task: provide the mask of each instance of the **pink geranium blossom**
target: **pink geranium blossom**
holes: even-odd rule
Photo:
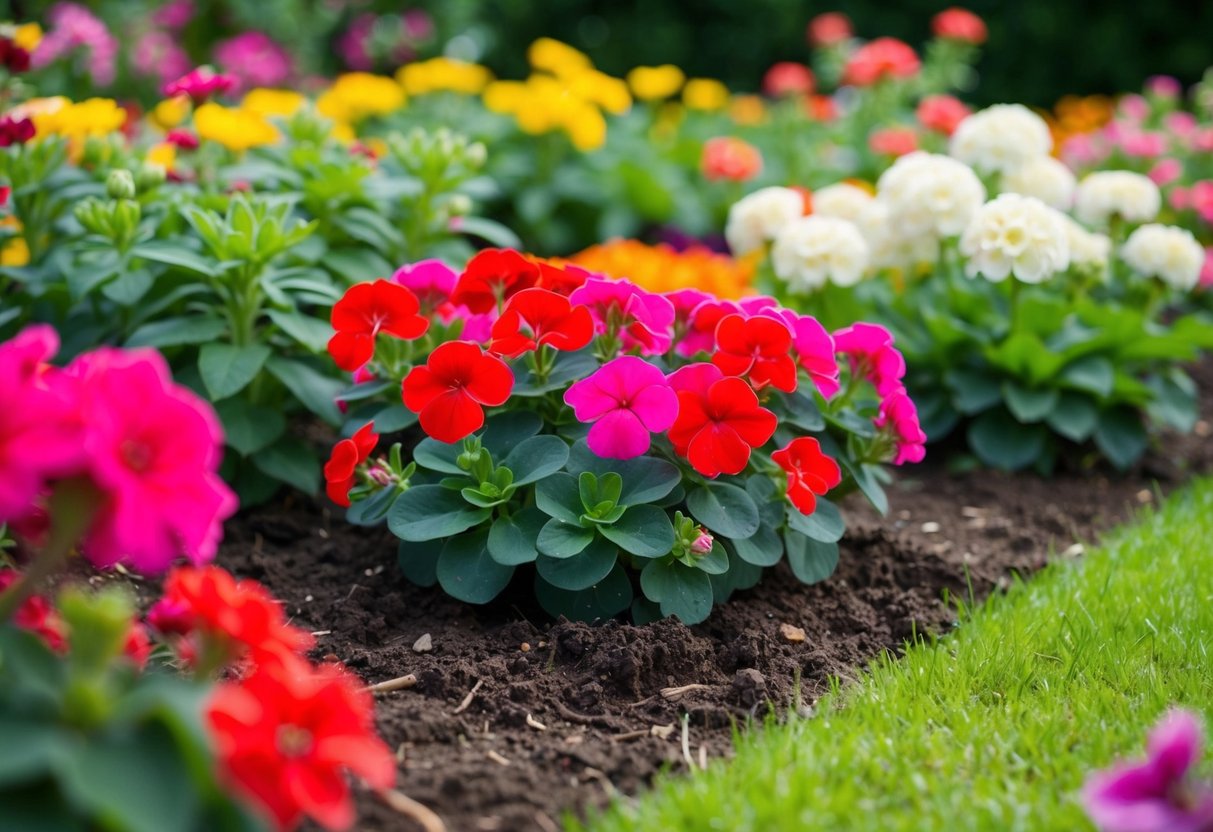
[[[644,290],[627,280],[612,280],[592,276],[569,296],[571,304],[587,306],[594,320],[596,333],[601,334],[617,331],[624,349],[637,348],[642,355],[658,355],[668,351],[672,341],[672,329],[675,319],[674,306],[668,298]]]
[[[689,322],[689,328],[676,347],[676,351],[681,355],[691,357],[700,352],[713,352],[716,347],[715,331],[721,319],[730,314],[748,314],[737,302],[712,298],[704,301],[692,311]]]
[[[441,309],[447,303],[459,276],[450,266],[438,259],[428,259],[401,266],[393,275],[392,281],[410,289],[420,302],[423,314],[430,314]],[[447,309],[443,319],[446,323],[453,314],[453,309]]]
[[[882,400],[878,415],[874,422],[875,427],[889,431],[895,443],[895,455],[892,461],[894,465],[920,462],[925,456],[925,444],[928,438],[920,425],[917,407],[902,387],[893,391]]]
[[[838,391],[840,370],[837,361],[835,340],[817,319],[808,315],[802,315],[788,309],[781,308],[776,311],[767,311],[762,314],[780,318],[792,333],[797,362],[806,372],[824,397],[829,398]]]
[[[229,91],[234,87],[236,80],[232,75],[217,73],[209,66],[201,66],[164,85],[162,91],[165,96],[172,97],[185,94],[196,104]]]
[[[1205,258],[1199,279],[1199,286],[1206,289],[1213,285],[1213,247],[1206,247],[1205,252]]]
[[[132,67],[138,75],[154,77],[162,84],[179,77],[188,72],[192,64],[189,56],[179,45],[171,34],[158,30],[149,30],[140,36],[135,43],[131,61]]]
[[[1148,173],[1149,178],[1157,185],[1161,187],[1176,181],[1182,175],[1183,167],[1181,160],[1172,158],[1158,160]]]
[[[1089,778],[1082,792],[1083,803],[1089,817],[1102,832],[1208,832],[1213,829],[1213,789],[1190,782],[1189,773],[1202,754],[1203,734],[1198,718],[1188,711],[1177,710],[1166,715],[1148,737],[1146,758],[1140,762],[1120,764]]]
[[[891,333],[881,325],[858,323],[834,333],[835,344],[838,352],[846,355],[851,359],[852,372],[863,375],[869,379],[881,397],[886,397],[901,387],[906,370],[905,360],[901,353],[893,347],[894,339]]]
[[[607,363],[587,378],[577,381],[565,392],[564,400],[581,423],[593,422],[587,439],[590,449],[599,456],[606,458],[627,459],[642,455],[651,448],[651,433],[665,432],[673,425],[678,413],[678,399],[660,370],[642,359],[632,356],[622,356]]]
[[[246,31],[215,45],[214,54],[215,63],[236,79],[236,89],[245,89],[253,87],[276,87],[286,84],[292,77],[294,70],[292,59],[288,51],[262,31]]]
[[[83,5],[72,2],[61,2],[51,7],[47,15],[49,29],[31,55],[31,65],[35,68],[46,66],[80,48],[87,53],[86,62],[87,70],[94,83],[100,86],[109,86],[115,79],[118,42],[102,21]]]

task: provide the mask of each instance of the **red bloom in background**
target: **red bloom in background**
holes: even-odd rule
[[[916,112],[917,119],[924,128],[949,136],[953,133],[961,121],[969,115],[971,111],[969,107],[957,98],[944,94],[925,96],[919,103]]]
[[[815,83],[814,75],[808,67],[802,64],[790,61],[784,61],[773,64],[764,75],[762,85],[763,90],[766,95],[776,98],[795,95],[807,95],[813,91]]]
[[[336,664],[325,664],[313,669],[298,659],[278,665],[262,666],[239,683],[227,682],[218,685],[207,707],[207,719],[216,744],[223,777],[259,804],[281,829],[292,829],[307,815],[327,829],[347,829],[356,819],[344,771],[354,772],[375,789],[390,789],[396,778],[396,764],[390,749],[375,735],[372,698],[360,681]]]
[[[911,128],[907,127],[893,127],[875,130],[870,134],[868,139],[869,147],[873,153],[895,157],[899,157],[915,151],[918,147],[917,133]]]
[[[169,131],[166,135],[165,140],[176,147],[185,150],[193,150],[199,147],[199,139],[196,134],[187,129],[181,128],[177,128]]]
[[[811,95],[804,102],[806,112],[811,119],[826,122],[836,119],[839,114],[838,106],[832,97],[827,95]]]
[[[806,33],[808,42],[815,47],[825,47],[837,44],[850,38],[854,34],[850,19],[844,14],[840,12],[827,12],[815,16],[808,25]]]
[[[762,156],[757,148],[745,141],[735,137],[714,137],[704,143],[701,159],[701,171],[708,180],[726,180],[740,182],[746,181],[758,175],[762,168]]]
[[[573,307],[567,298],[547,289],[531,288],[519,292],[508,301],[500,318],[493,324],[490,352],[512,358],[545,344],[561,351],[577,350],[587,345],[593,336],[593,321],[588,309],[583,306]]]
[[[30,118],[15,118],[10,115],[2,115],[0,119],[0,147],[8,147],[14,144],[23,144],[35,137],[36,129]]]
[[[841,482],[841,470],[836,461],[823,452],[817,439],[810,437],[801,437],[794,440],[787,446],[773,453],[772,458],[787,474],[787,496],[794,506],[804,514],[809,515],[815,511],[817,496],[822,496]]]
[[[281,606],[259,582],[248,579],[239,580],[218,566],[182,567],[170,572],[165,582],[163,596],[148,613],[148,622],[162,632],[180,635],[196,634],[216,643],[229,661],[239,660],[245,651],[259,665],[287,662],[313,646],[315,640],[309,633],[288,624]]]
[[[712,357],[712,363],[729,376],[746,376],[756,390],[771,385],[786,392],[795,391],[797,384],[797,371],[796,362],[792,355],[793,341],[792,335],[785,324],[772,318],[759,316],[747,318],[739,314],[730,314],[722,318],[716,329],[717,350]]]
[[[0,63],[11,73],[15,74],[29,71],[31,54],[8,38],[0,38]]]
[[[324,468],[324,474],[326,482],[326,493],[333,502],[343,507],[350,507],[349,493],[355,482],[356,467],[367,461],[379,441],[379,435],[373,432],[373,422],[368,422],[350,437],[336,443]]]
[[[146,667],[147,662],[151,655],[152,647],[149,635],[145,626],[137,622],[132,622],[124,641],[122,653],[128,659],[140,670]]]
[[[670,386],[677,391],[679,406],[678,416],[669,431],[668,436],[677,453],[685,457],[700,474],[708,477],[740,473],[748,463],[753,448],[761,446],[772,436],[777,426],[776,414],[760,406],[754,390],[739,378],[723,376],[718,368],[709,363],[687,365],[669,376]]]
[[[43,641],[51,650],[62,653],[67,651],[66,626],[46,596],[34,595],[25,600],[17,609],[11,621],[14,625],[33,634]],[[21,575],[14,569],[0,569],[0,593],[6,591]]]
[[[411,411],[419,413],[421,426],[428,436],[442,442],[453,443],[478,430],[484,423],[483,407],[501,405],[508,399],[514,380],[511,370],[500,358],[483,352],[479,346],[471,343],[454,341],[442,344],[432,352],[425,365],[413,368],[403,382],[403,402]]]
[[[974,45],[980,45],[986,41],[988,34],[987,28],[982,18],[963,8],[951,7],[935,15],[932,20],[932,30],[937,37],[954,40]]]
[[[452,303],[465,305],[471,312],[478,314],[485,313],[496,308],[515,293],[535,285],[540,276],[539,266],[513,249],[485,249],[471,259],[456,284],[450,298]]]
[[[331,322],[336,332],[328,343],[328,351],[340,368],[352,373],[369,362],[374,354],[376,336],[381,332],[406,340],[418,338],[426,332],[429,326],[429,320],[419,315],[420,305],[416,297],[409,289],[389,281],[381,279],[373,282],[360,283],[350,287],[332,309]]]
[[[842,79],[842,83],[857,86],[870,86],[885,78],[907,78],[916,75],[920,68],[920,61],[912,47],[900,40],[889,37],[882,37],[871,41],[858,49],[850,56],[844,68]]]
[[[572,264],[557,264],[537,260],[535,264],[539,270],[539,277],[536,285],[564,296],[570,295],[573,291],[582,286],[590,275],[588,271]]]

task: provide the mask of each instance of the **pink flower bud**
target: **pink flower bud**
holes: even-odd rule
[[[699,555],[704,555],[708,553],[712,550],[714,543],[713,536],[704,530],[700,529],[699,535],[691,545],[690,549],[692,553]]]

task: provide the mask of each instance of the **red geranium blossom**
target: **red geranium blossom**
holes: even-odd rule
[[[794,506],[807,516],[815,511],[817,496],[822,496],[841,482],[841,471],[837,462],[823,452],[817,439],[810,437],[801,437],[794,440],[787,446],[773,453],[771,458],[787,472],[787,496]]]
[[[539,270],[539,277],[536,285],[564,296],[570,295],[573,291],[582,286],[590,275],[588,271],[572,264],[564,263],[558,265],[540,260],[535,263]]]
[[[593,335],[593,321],[588,309],[583,306],[573,307],[567,298],[547,289],[533,288],[521,291],[509,300],[500,318],[492,324],[490,352],[512,358],[545,344],[557,350],[571,351],[580,349],[588,344]]]
[[[890,127],[871,131],[868,140],[869,147],[873,153],[897,157],[909,154],[918,148],[918,136],[912,127]]]
[[[15,626],[33,634],[43,641],[47,647],[56,652],[65,653],[67,649],[66,626],[62,619],[46,597],[39,595],[31,595],[15,611],[12,621]],[[10,569],[0,569],[0,595],[21,577],[17,571]]]
[[[345,771],[355,772],[375,789],[389,789],[396,779],[396,762],[389,748],[374,733],[373,700],[360,681],[336,664],[327,664],[314,668],[297,659],[283,664],[263,666],[238,683],[224,682],[217,687],[207,707],[207,718],[217,749],[223,776],[262,807],[280,830],[293,829],[307,815],[327,829],[349,829],[355,818]]]
[[[454,341],[442,344],[432,352],[426,364],[413,368],[403,382],[403,402],[411,411],[419,413],[421,426],[428,436],[445,443],[454,443],[478,430],[484,423],[483,406],[501,406],[508,398],[514,382],[512,371],[500,358],[483,352],[477,344]]]
[[[722,318],[716,329],[717,350],[712,357],[712,362],[728,376],[746,376],[757,390],[770,385],[786,392],[793,392],[797,386],[797,367],[792,355],[793,341],[792,334],[782,322],[768,317],[759,316],[747,318],[739,314],[731,314]]]
[[[16,118],[10,115],[2,115],[0,119],[0,147],[6,147],[16,144],[24,144],[36,136],[36,129],[32,120],[28,118]]]
[[[774,64],[767,70],[763,77],[762,86],[764,93],[770,97],[777,98],[792,95],[807,95],[813,91],[815,82],[813,73],[807,66],[793,61],[782,61]]]
[[[456,284],[450,298],[452,303],[465,305],[471,312],[479,314],[491,311],[517,292],[535,285],[540,275],[539,266],[513,249],[487,249],[480,252],[471,259]]]
[[[701,475],[715,477],[723,473],[732,475],[740,473],[748,463],[752,448],[760,446],[770,439],[777,426],[776,414],[760,406],[754,390],[739,378],[725,377],[713,364],[691,364],[670,375],[669,384],[677,391],[679,406],[678,416],[669,431],[668,436],[677,453],[685,457]]]
[[[810,45],[817,47],[830,46],[849,39],[853,34],[851,20],[844,14],[836,11],[823,13],[814,17],[808,25],[806,35]]]
[[[343,507],[350,507],[349,493],[355,482],[355,475],[357,467],[368,460],[379,440],[379,435],[373,432],[373,422],[368,422],[349,438],[339,441],[334,447],[328,461],[323,468],[326,482],[326,493],[333,502]]]
[[[961,121],[971,113],[969,107],[955,97],[943,94],[925,96],[919,103],[916,110],[916,116],[920,124],[927,129],[949,136],[953,133]]]
[[[981,17],[963,8],[951,7],[936,14],[932,20],[932,29],[935,35],[941,38],[956,40],[975,45],[984,44],[988,34],[986,25]]]
[[[921,65],[918,57],[911,46],[895,38],[882,37],[871,41],[858,49],[851,55],[844,68],[842,79],[843,83],[856,86],[870,86],[885,78],[908,78],[917,74]]]
[[[700,167],[705,178],[712,181],[724,180],[742,182],[753,178],[761,172],[763,162],[761,153],[755,146],[739,138],[727,136],[708,139],[703,146]]]
[[[429,320],[419,315],[420,303],[409,289],[389,281],[381,279],[373,282],[360,283],[351,287],[332,309],[331,322],[336,332],[328,343],[328,350],[339,368],[353,373],[369,362],[374,354],[376,336],[381,332],[406,340],[418,338],[426,332],[429,326]]]

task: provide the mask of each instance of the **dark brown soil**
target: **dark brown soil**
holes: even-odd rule
[[[1213,469],[1208,423],[1201,422],[1197,435],[1167,442],[1167,458],[1157,454],[1128,478],[1098,472],[1066,473],[1047,479],[982,471],[953,476],[932,464],[901,470],[886,519],[855,499],[843,503],[849,525],[837,574],[822,584],[806,588],[781,568],[692,628],[670,620],[639,627],[613,621],[601,624],[553,623],[527,601],[521,588],[510,601],[476,609],[403,581],[394,565],[395,544],[388,533],[355,530],[314,502],[297,499],[244,514],[231,528],[219,562],[238,574],[264,581],[286,604],[296,623],[316,631],[320,655],[333,654],[371,683],[415,673],[416,687],[379,696],[378,719],[382,735],[399,753],[401,790],[435,810],[452,830],[556,830],[565,812],[577,812],[644,787],[661,768],[686,768],[681,723],[686,718],[690,761],[730,754],[732,726],[797,707],[807,707],[828,688],[831,675],[848,679],[881,651],[898,650],[915,630],[944,631],[954,623],[955,611],[945,598],[984,597],[1018,573],[1031,573],[1053,557],[1074,556],[1111,526],[1195,472]],[[360,830],[412,830],[415,826],[365,794],[360,797]],[[1213,364],[1200,371],[1202,390],[1213,391]],[[804,641],[789,640],[784,624],[803,629]],[[413,645],[428,634],[433,649],[417,653]],[[1204,417],[1213,413],[1206,393]]]

